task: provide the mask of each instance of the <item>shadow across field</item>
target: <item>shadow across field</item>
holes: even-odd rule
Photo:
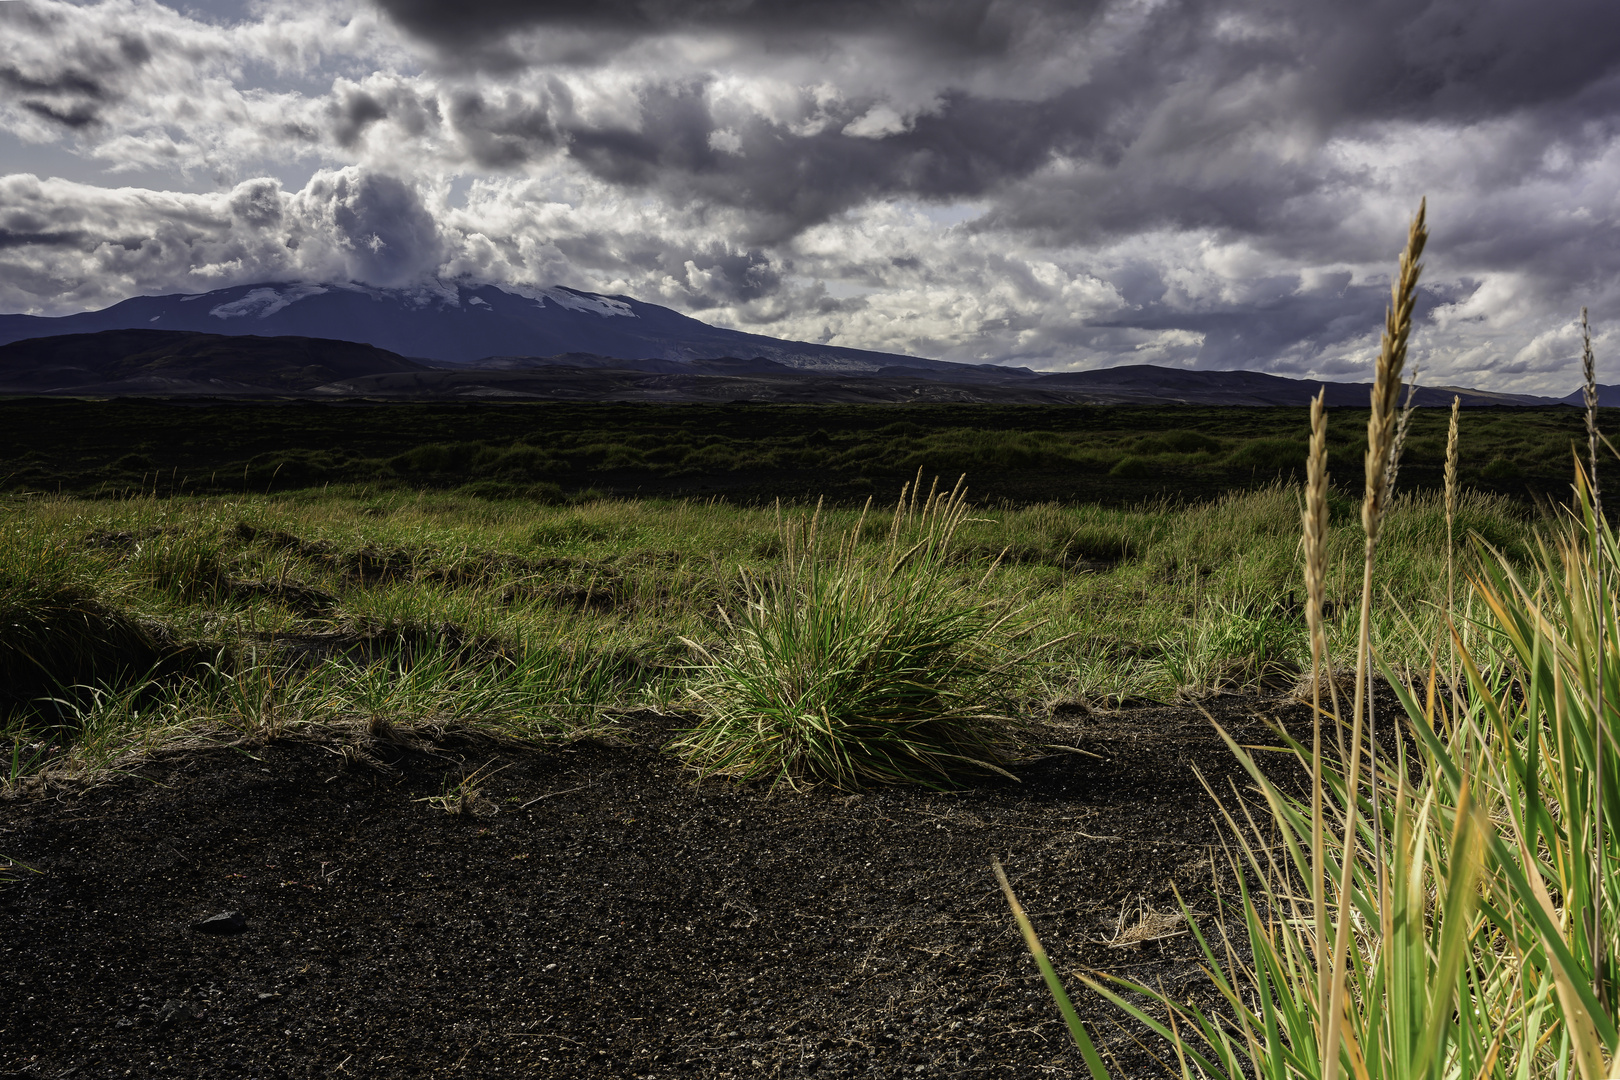
[[[1199,501],[1296,475],[1305,460],[1306,409],[1170,406],[812,405],[437,404],[0,399],[0,453],[10,463],[3,488],[83,494],[268,492],[332,485],[457,490],[484,497],[563,502],[596,496],[719,497],[742,502],[826,498],[848,504],[876,493],[883,500],[920,469],[928,476],[970,474],[978,499],[1018,503],[1081,502],[1120,506],[1162,496]],[[1462,482],[1472,489],[1523,498],[1567,496],[1570,447],[1585,438],[1581,413],[1561,408],[1472,408],[1463,415]],[[1418,410],[1400,474],[1407,490],[1440,487],[1446,420],[1443,410]],[[1335,485],[1359,491],[1366,411],[1338,408],[1330,424],[1330,463]],[[1604,416],[1605,430],[1620,438],[1614,417]]]

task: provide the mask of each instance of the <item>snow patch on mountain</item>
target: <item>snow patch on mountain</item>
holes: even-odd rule
[[[584,312],[591,312],[606,317],[636,317],[634,311],[625,302],[594,294],[580,293],[560,287],[552,287],[538,290],[542,298],[541,302],[548,300],[566,309]]]
[[[284,287],[271,286],[253,289],[240,299],[218,305],[210,309],[209,314],[222,320],[252,316],[263,319],[306,297],[327,293],[328,289],[324,286],[309,284],[295,284]]]

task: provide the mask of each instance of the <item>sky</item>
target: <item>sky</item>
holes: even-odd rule
[[[715,324],[786,338],[957,360],[1070,370],[1140,363],[1347,380],[1366,379],[1408,219],[1426,196],[1431,234],[1413,352],[1424,383],[1563,395],[1579,383],[1579,309],[1590,307],[1602,382],[1620,382],[1620,5],[1610,0],[432,0],[0,0],[0,311],[63,315],[143,294],[194,292],[259,281],[348,280],[398,287],[454,280],[579,288],[660,303]]]

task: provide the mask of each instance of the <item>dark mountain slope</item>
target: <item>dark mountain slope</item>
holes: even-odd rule
[[[1620,407],[1620,385],[1605,385],[1599,384],[1597,388],[1599,401],[1599,405],[1603,407]],[[1579,407],[1584,407],[1584,389],[1579,389],[1562,399],[1563,403]]]
[[[1365,407],[1368,385],[1321,383],[1243,371],[1198,371],[1141,365],[1038,376],[1025,370],[941,364],[933,368],[876,365],[850,370],[802,367],[769,358],[621,359],[576,352],[547,357],[498,356],[467,365],[429,365],[365,344],[319,338],[238,336],[151,329],[132,329],[43,337],[0,346],[0,393],[106,396],[180,396],[303,395],[405,399],[524,398],[544,400],[674,402],[724,401],[849,403],[964,402],[1011,404],[1186,404],[1247,407],[1302,406],[1325,385],[1331,407]],[[1419,389],[1417,404],[1446,407],[1456,392],[1466,405],[1556,406],[1553,399],[1443,387]]]
[[[1142,365],[1130,365],[1099,370],[1041,375],[1029,381],[1028,388],[1054,392],[1064,391],[1088,395],[1096,400],[1123,403],[1172,403],[1245,406],[1305,406],[1324,386],[1327,390],[1326,404],[1331,407],[1367,407],[1371,385],[1364,383],[1337,383],[1295,379],[1251,371],[1214,371],[1181,369]],[[1503,394],[1458,387],[1419,387],[1414,403],[1420,406],[1449,406],[1454,395],[1461,395],[1464,406],[1504,405],[1539,406],[1559,404],[1556,399],[1526,395]]]
[[[657,305],[556,287],[521,294],[491,285],[459,285],[417,289],[379,289],[349,284],[274,283],[234,287],[203,294],[132,298],[103,310],[53,318],[0,314],[0,343],[57,334],[136,328],[179,330],[229,335],[291,335],[363,342],[407,356],[443,364],[468,364],[491,356],[530,357],[579,352],[617,359],[656,359],[679,361],[718,356],[764,357],[795,368],[850,374],[873,373],[885,367],[973,373],[977,366],[785,340],[715,327]],[[994,368],[997,378],[1034,374],[1022,369]]]
[[[340,380],[430,370],[424,365],[368,345],[314,338],[231,336],[139,329],[37,338],[0,346],[0,393],[178,394],[298,393]]]

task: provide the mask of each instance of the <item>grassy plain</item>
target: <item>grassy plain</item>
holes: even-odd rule
[[[767,503],[778,497],[858,506],[869,495],[883,502],[915,475],[967,476],[979,503],[1091,503],[1125,508],[1159,496],[1201,501],[1301,474],[1308,431],[1307,410],[1181,407],[628,405],[106,401],[0,400],[0,488],[88,495],[144,491],[222,494],[263,493],[344,484],[403,489],[456,490],[495,499],[527,496],[556,501],[593,496],[674,498],[723,496],[734,503]],[[1467,410],[1461,480],[1469,488],[1523,499],[1532,493],[1566,499],[1571,443],[1585,441],[1582,411],[1574,408]],[[1403,458],[1403,490],[1439,489],[1446,428],[1445,410],[1418,410]],[[1359,494],[1367,411],[1336,409],[1328,440],[1335,485]]]
[[[340,721],[376,727],[473,721],[525,736],[550,736],[610,722],[621,709],[694,710],[706,655],[730,648],[753,582],[768,581],[782,569],[784,528],[777,509],[690,500],[592,500],[570,505],[442,491],[339,486],[271,494],[83,499],[56,495],[8,498],[0,544],[0,620],[8,627],[4,742],[13,774],[56,765],[103,766],[131,748],[207,730],[270,734],[305,724]],[[970,508],[938,573],[965,587],[981,584],[992,605],[1016,611],[1040,640],[1064,639],[1019,668],[1008,690],[1018,708],[1034,714],[1071,699],[1169,699],[1294,681],[1310,658],[1298,594],[1298,490],[1279,483],[1191,505],[1160,501],[1131,508],[1055,504]],[[1394,663],[1425,663],[1406,643],[1429,642],[1445,587],[1445,521],[1439,498],[1420,494],[1398,500],[1384,535],[1389,602],[1382,605],[1373,638]],[[1335,655],[1352,656],[1362,548],[1353,502],[1336,500],[1326,591]],[[1516,559],[1527,554],[1530,508],[1500,496],[1472,493],[1464,498],[1458,529],[1476,531]],[[826,509],[819,528],[828,538],[852,533],[856,552],[882,556],[894,490],[861,525],[858,509]],[[780,512],[802,522],[812,511],[799,505]]]

